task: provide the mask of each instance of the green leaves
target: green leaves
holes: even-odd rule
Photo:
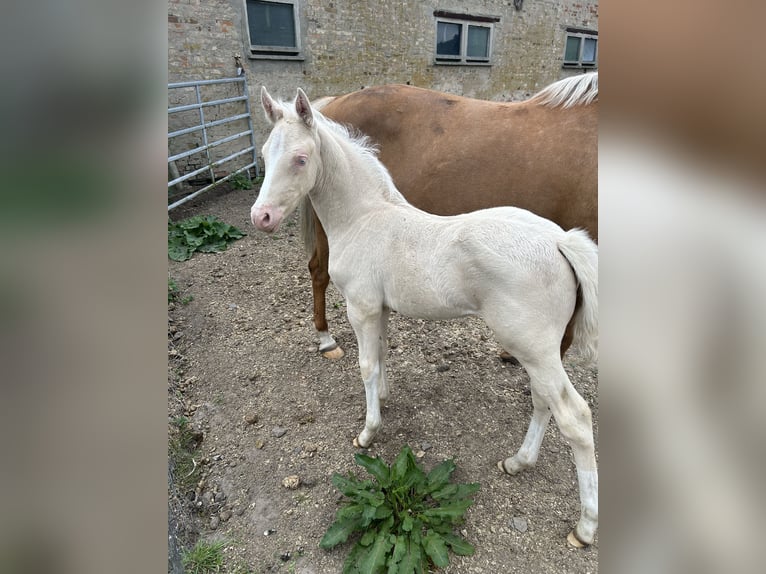
[[[454,484],[449,480],[456,467],[452,459],[435,466],[427,475],[419,465],[411,449],[405,446],[390,466],[381,459],[362,454],[355,454],[355,461],[372,476],[372,480],[359,480],[353,475],[345,476],[335,473],[331,481],[347,499],[345,505],[337,511],[335,520],[320,542],[320,547],[328,549],[344,543],[355,533],[360,533],[344,564],[344,574],[360,573],[371,574],[421,574],[427,572],[430,565],[445,567],[449,562],[449,549],[459,555],[469,556],[475,552],[473,546],[451,531],[454,526],[462,522],[465,511],[473,502],[470,496],[480,489],[478,484]]]
[[[189,259],[195,251],[204,252],[217,252],[225,250],[230,242],[245,236],[242,231],[209,215],[199,215],[177,222],[168,222],[168,255],[171,260],[182,261]]]

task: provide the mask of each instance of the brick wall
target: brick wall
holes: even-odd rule
[[[234,54],[242,54],[248,76],[255,120],[258,147],[264,141],[268,128],[260,112],[258,91],[263,84],[277,97],[292,98],[298,85],[312,98],[345,93],[367,86],[389,83],[406,83],[489,100],[516,100],[525,98],[554,81],[579,71],[562,69],[566,26],[598,30],[598,0],[526,0],[520,11],[515,10],[512,0],[428,0],[405,2],[398,0],[298,0],[303,61],[249,59],[243,0],[168,0],[169,81],[234,76]],[[447,66],[434,64],[436,23],[433,10],[486,15],[501,18],[494,26],[494,42],[491,66]]]

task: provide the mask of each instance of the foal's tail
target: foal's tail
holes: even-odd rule
[[[300,232],[301,238],[304,244],[305,253],[309,259],[313,256],[316,244],[316,237],[315,218],[312,204],[307,194],[301,201],[300,208]]]
[[[598,357],[598,248],[585,231],[580,229],[573,229],[566,232],[564,239],[558,243],[558,248],[571,265],[579,284],[581,302],[575,313],[574,320],[574,344],[580,351],[584,357],[586,363],[595,362]]]

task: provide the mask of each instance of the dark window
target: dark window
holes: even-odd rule
[[[300,51],[300,45],[298,19],[296,2],[279,0],[275,1],[246,0],[246,12],[251,55],[257,57],[287,57],[297,55]]]
[[[564,52],[564,67],[576,67],[589,68],[596,67],[598,49],[597,45],[598,41],[597,32],[574,30],[567,30],[565,49]]]
[[[457,15],[449,14],[449,19],[437,18],[436,41],[436,63],[451,64],[489,64],[491,56],[492,37],[493,23],[500,19],[489,17],[477,17],[469,15]],[[438,11],[438,15],[442,15],[442,11]]]

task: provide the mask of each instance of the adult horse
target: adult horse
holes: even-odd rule
[[[557,81],[525,102],[506,103],[477,100],[405,85],[392,85],[370,88],[335,98],[322,98],[319,108],[326,117],[350,126],[369,137],[379,150],[379,158],[388,169],[396,186],[410,203],[428,212],[443,215],[453,215],[490,207],[509,205],[524,208],[555,222],[565,229],[583,227],[597,242],[597,114],[598,74],[590,73]],[[328,358],[337,359],[344,355],[329,331],[326,316],[326,290],[329,282],[327,238],[308,201],[302,210],[302,233],[308,254],[314,305],[313,321],[320,338],[319,350]],[[562,342],[562,354],[571,342],[571,329]]]
[[[330,249],[329,272],[346,300],[348,317],[357,338],[361,373],[365,388],[367,410],[364,428],[353,443],[361,448],[369,445],[381,427],[380,405],[390,396],[385,367],[388,318],[391,310],[410,316],[436,320],[474,315],[482,317],[501,343],[516,356],[529,375],[534,415],[519,452],[497,463],[501,470],[513,474],[535,464],[548,421],[553,414],[562,434],[573,450],[580,492],[581,517],[567,539],[577,547],[593,542],[597,526],[597,476],[590,408],[576,391],[563,368],[559,350],[562,334],[574,313],[574,339],[586,358],[594,359],[597,351],[597,247],[582,229],[564,231],[561,227],[526,210],[510,207],[487,209],[450,217],[429,214],[407,203],[364,138],[352,138],[347,130],[312,108],[304,92],[299,89],[293,107],[275,102],[263,87],[261,97],[266,116],[274,126],[262,150],[267,174],[251,211],[251,222],[262,231],[273,232],[304,198],[309,199],[326,232]]]

